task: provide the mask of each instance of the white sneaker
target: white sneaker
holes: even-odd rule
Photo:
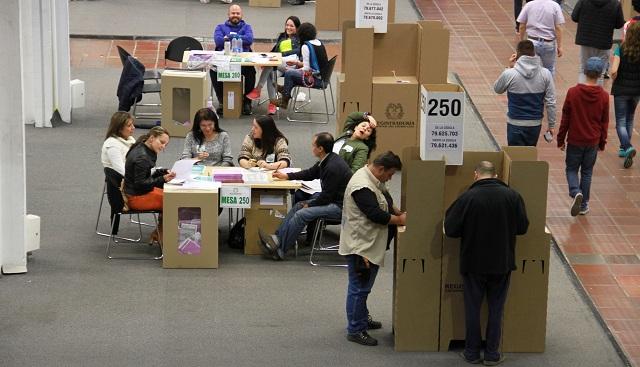
[[[221,3],[230,4],[234,1],[232,0],[220,0]]]
[[[573,200],[570,211],[571,216],[575,217],[579,214],[581,206],[583,199],[583,194],[581,193],[577,193],[573,199]]]
[[[207,4],[210,3],[210,0],[201,0],[199,1],[203,4]]]

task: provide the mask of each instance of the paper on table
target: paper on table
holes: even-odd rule
[[[294,168],[289,167],[280,169],[276,170],[279,172],[285,173],[285,174],[297,172],[301,171],[301,168]]]
[[[280,195],[275,195],[263,194],[261,195],[260,196],[260,205],[270,205],[277,206],[284,205],[284,196]]]
[[[220,188],[221,184],[220,182],[212,181],[203,181],[197,180],[199,181],[188,181],[184,183],[181,187],[183,189],[192,189],[213,190],[217,190]]]
[[[193,159],[182,159],[184,160],[179,160],[175,162],[171,170],[176,173],[175,179],[180,180],[184,180],[186,181],[190,179],[193,165],[199,160]]]
[[[301,190],[306,193],[311,194],[317,193],[322,191],[321,187],[321,183],[319,179],[316,179],[312,181],[301,181],[302,185],[300,189]]]

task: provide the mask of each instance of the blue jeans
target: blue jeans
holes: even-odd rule
[[[296,86],[300,86],[304,85],[302,75],[303,75],[301,69],[293,69],[291,70],[287,70],[284,74],[284,85],[283,96],[290,97],[292,89]],[[310,87],[314,88],[320,85],[321,81],[320,79],[314,78],[314,84]]]
[[[295,204],[289,212],[279,227],[276,232],[280,243],[280,248],[284,254],[294,245],[297,238],[304,228],[307,223],[320,218],[325,218],[334,221],[341,221],[342,209],[337,205],[332,203],[328,205],[303,208],[303,205],[308,201],[303,201]]]
[[[509,124],[507,124],[507,138],[509,146],[536,146],[539,136],[541,129],[541,125],[535,126],[520,126]]]
[[[556,41],[550,42],[541,41],[535,40],[531,40],[534,45],[536,54],[540,57],[542,62],[542,66],[546,68],[550,71],[552,75],[555,75],[556,53],[557,55]]]
[[[345,255],[347,261],[348,269],[348,285],[346,303],[346,311],[348,323],[347,328],[347,332],[351,334],[362,332],[367,330],[369,313],[366,303],[369,294],[375,281],[376,276],[378,272],[379,266],[370,262],[370,272],[369,279],[365,281],[357,274],[355,268],[358,255]]]
[[[590,195],[590,188],[594,166],[596,161],[598,146],[589,146],[581,147],[568,144],[566,150],[566,174],[569,190],[569,195],[573,198],[576,194],[581,192],[583,196],[582,209],[587,208]],[[580,169],[580,180],[577,176]]]
[[[480,315],[483,298],[486,294],[488,307],[488,317],[486,331],[486,343],[484,359],[490,361],[496,361],[500,359],[499,349],[501,336],[502,322],[504,307],[508,291],[511,273],[501,274],[477,274],[468,273],[463,274],[464,290],[465,324],[465,355],[467,359],[473,360],[479,358],[482,338],[481,334]]]
[[[625,150],[632,146],[631,139],[633,131],[634,115],[640,96],[616,96],[614,98],[614,106],[616,122],[616,129],[620,142],[620,148]]]

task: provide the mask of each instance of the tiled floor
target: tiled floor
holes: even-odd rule
[[[609,137],[606,151],[599,154],[592,187],[591,212],[585,216],[573,217],[569,216],[569,200],[564,172],[564,155],[555,145],[542,142],[539,146],[539,157],[550,162],[550,176],[547,215],[547,223],[554,236],[607,325],[633,364],[640,367],[640,260],[637,255],[640,249],[640,166],[636,165],[626,171],[622,166],[622,160],[617,157],[618,142],[611,103]],[[504,67],[516,44],[511,1],[491,0],[416,0],[418,5],[426,19],[442,20],[451,31],[450,70],[458,73],[492,133],[500,144],[506,144],[506,126],[505,121],[506,97],[495,95],[492,90],[493,83]],[[577,82],[578,47],[573,44],[576,26],[569,20],[564,33],[564,55],[559,61],[556,82],[558,98],[558,122],[561,115],[561,108],[567,89]],[[607,82],[605,89],[610,90]]]
[[[539,158],[550,162],[550,174],[547,215],[547,223],[560,247],[612,333],[634,365],[640,366],[640,259],[637,255],[640,249],[640,164],[625,171],[617,155],[618,143],[612,109],[607,150],[599,154],[592,187],[591,211],[587,216],[573,217],[569,215],[569,200],[564,173],[564,154],[553,145],[542,142],[539,148]],[[490,130],[500,144],[506,144],[506,126],[505,122],[506,96],[496,96],[492,90],[493,82],[502,71],[517,42],[513,28],[512,1],[494,0],[416,0],[426,19],[443,21],[451,31],[449,70],[459,74],[473,100]],[[71,63],[73,67],[121,67],[116,45],[123,47],[145,64],[147,68],[163,67],[166,41],[133,40],[94,40],[73,38],[71,42]],[[570,22],[565,28],[564,56],[559,60],[556,81],[558,100],[558,122],[566,90],[577,81],[578,48],[573,44],[575,25]],[[340,54],[340,44],[329,44],[329,55]],[[268,51],[272,44],[255,44],[255,51]],[[204,42],[205,49],[211,49],[211,42]],[[176,66],[171,61],[167,66]]]

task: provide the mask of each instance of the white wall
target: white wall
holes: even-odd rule
[[[21,76],[23,71],[21,64],[21,21],[19,0],[3,0],[2,9],[0,13],[0,37],[3,51],[0,55],[0,205],[0,265],[4,273],[26,272],[26,255],[24,249],[24,217],[26,209],[25,180],[25,147],[23,115],[23,92]]]

